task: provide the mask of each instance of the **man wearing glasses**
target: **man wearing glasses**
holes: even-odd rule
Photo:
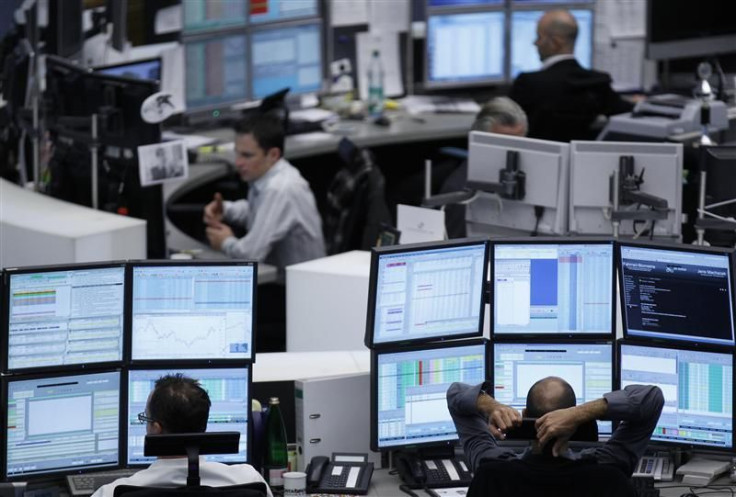
[[[146,410],[138,415],[138,420],[146,425],[146,434],[197,433],[205,432],[207,424],[211,402],[207,392],[202,388],[198,381],[178,373],[163,376],[157,380],[147,400]],[[119,485],[130,485],[148,487],[178,487],[186,485],[188,466],[186,457],[160,457],[146,469],[140,471],[130,477],[122,478],[101,487],[94,493],[92,497],[113,497],[115,487]],[[201,485],[214,487],[244,484],[256,482],[265,482],[262,476],[249,464],[226,465],[221,463],[200,460],[200,471]],[[268,487],[268,496],[272,497],[271,491]]]

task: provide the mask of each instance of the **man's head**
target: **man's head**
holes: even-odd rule
[[[472,126],[472,130],[504,134],[518,136],[525,136],[527,132],[527,118],[525,112],[518,104],[508,97],[496,97],[484,104],[478,114]]]
[[[146,430],[147,434],[176,433],[196,433],[205,432],[207,424],[211,402],[207,393],[201,386],[198,381],[178,373],[176,374],[163,376],[156,381],[154,388],[149,395],[147,402],[145,415],[149,418]]]
[[[537,24],[537,38],[534,43],[538,50],[541,61],[555,55],[569,54],[573,53],[578,30],[577,22],[570,12],[563,10],[553,10],[545,13]]]
[[[537,381],[530,389],[527,395],[526,408],[523,416],[537,418],[551,411],[576,406],[576,398],[575,393],[569,383],[558,377],[550,376]]]
[[[267,114],[252,117],[241,122],[235,127],[235,150],[236,154],[235,165],[243,181],[251,182],[260,178],[282,157],[284,148],[285,134],[283,120],[279,117]]]

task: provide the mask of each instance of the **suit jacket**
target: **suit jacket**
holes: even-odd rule
[[[568,142],[574,139],[592,139],[594,134],[589,127],[600,114],[608,116],[631,111],[633,104],[625,101],[611,88],[611,78],[607,73],[585,69],[575,59],[567,59],[558,62],[543,70],[519,74],[513,84],[509,96],[523,108],[527,115],[529,123],[528,137]]]

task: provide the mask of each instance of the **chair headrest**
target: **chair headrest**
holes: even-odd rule
[[[506,432],[506,440],[536,440],[536,431],[535,424],[538,418],[523,418],[520,426],[511,429]],[[570,441],[598,441],[598,429],[596,421],[590,421],[579,426],[575,433],[571,436]]]

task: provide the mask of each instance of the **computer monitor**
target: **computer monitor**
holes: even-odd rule
[[[318,0],[250,0],[250,6],[249,19],[250,23],[255,24],[318,17],[320,13]]]
[[[87,470],[120,466],[119,450],[121,410],[120,370],[80,374],[13,376],[3,378],[4,441],[2,463],[3,478],[11,480],[44,477],[51,474],[70,474]]]
[[[160,262],[136,262],[131,265],[131,361],[203,359],[213,362],[229,360],[248,360],[254,358],[254,316],[257,276],[256,263],[243,261],[193,261],[168,263]]]
[[[503,11],[432,14],[428,15],[425,58],[425,86],[429,88],[443,88],[475,86],[504,81],[505,76],[504,66],[505,60],[504,32],[505,16]]]
[[[491,333],[494,339],[529,337],[544,337],[613,338],[615,331],[615,285],[614,246],[611,240],[559,239],[503,239],[493,241],[491,251],[491,279],[493,283],[493,296]]]
[[[237,454],[222,454],[205,456],[207,460],[228,463],[244,463],[249,461],[250,440],[251,384],[250,366],[241,365],[237,367],[217,368],[190,367],[137,369],[132,368],[128,371],[127,436],[127,464],[133,466],[150,464],[156,458],[143,456],[146,425],[139,422],[137,414],[144,412],[149,394],[154,388],[156,380],[165,375],[181,373],[190,378],[197,379],[210,396],[211,404],[206,432],[235,431],[240,432],[239,450]]]
[[[599,399],[605,394],[613,390],[614,350],[612,341],[593,341],[576,339],[564,341],[530,341],[493,344],[494,398],[501,403],[520,410],[525,408],[528,391],[537,381],[550,376],[560,377],[569,383],[575,392],[577,405]],[[612,434],[612,423],[608,421],[598,421],[599,435],[606,436]]]
[[[251,32],[251,55],[252,95],[254,99],[261,99],[283,88],[290,88],[290,94],[301,94],[317,92],[322,89],[323,75],[323,57],[322,26],[320,22],[309,21],[308,23],[268,26]]]
[[[520,10],[512,12],[511,17],[510,45],[511,59],[511,78],[515,78],[519,73],[535,71],[542,69],[542,63],[534,43],[537,37],[536,29],[538,21],[545,14],[544,10]],[[578,35],[576,40],[574,54],[577,61],[585,68],[592,69],[593,49],[593,10],[573,9],[569,12],[574,16],[578,24]]]
[[[371,358],[371,450],[404,449],[427,445],[448,445],[459,438],[447,407],[446,392],[453,382],[476,384],[485,381],[487,366],[487,343],[483,340],[473,340],[373,351]]]
[[[628,236],[639,235],[653,227],[654,237],[676,238],[680,236],[681,228],[683,150],[682,144],[667,143],[593,142],[572,141],[570,145],[570,167],[569,224],[570,232],[582,235],[593,234],[610,236],[613,232],[612,218],[612,178],[615,170],[622,171],[622,158],[630,156],[634,174],[626,179],[626,188],[619,186],[619,199],[626,191],[629,196],[653,197],[660,211],[666,214],[666,219],[652,220],[635,219],[640,212],[644,218],[651,213],[652,207],[635,200],[622,202],[619,206],[620,213],[629,217],[620,221],[619,235]],[[624,175],[619,174],[619,184],[623,181]]]
[[[736,4],[717,0],[705,0],[697,3],[697,8],[693,8],[693,2],[686,0],[652,0],[647,2],[646,33],[646,57],[652,60],[697,57],[711,58],[714,54],[736,52],[736,25],[733,21],[736,17]]]
[[[123,63],[98,67],[94,69],[97,73],[136,79],[145,79],[157,81],[161,81],[161,57],[132,61]]]
[[[246,101],[249,97],[248,84],[248,63],[247,36],[243,32],[225,35],[218,34],[207,37],[184,40],[185,68],[185,94],[187,113],[202,112],[218,116],[223,112],[227,112],[233,104]]]
[[[703,157],[702,169],[706,172],[705,208],[710,215],[706,215],[704,221],[711,221],[718,220],[718,216],[722,219],[736,218],[736,145],[728,146],[700,146]],[[712,245],[732,247],[736,245],[736,224],[729,224],[731,231],[720,231],[708,230],[705,235],[705,239],[709,241]],[[709,205],[732,201],[733,202],[713,207]]]
[[[220,31],[245,27],[247,19],[247,7],[248,3],[241,0],[220,0],[216,1],[206,0],[187,0],[182,2],[183,12],[183,25],[182,34],[186,35],[208,31]]]
[[[458,241],[438,242],[374,248],[372,252],[365,343],[370,348],[406,343],[480,336],[482,332],[487,276],[488,241],[480,239],[471,240],[465,239]]]
[[[466,216],[469,234],[483,234],[528,235],[532,233],[562,235],[567,233],[567,200],[569,156],[569,145],[564,143],[476,131],[470,131],[467,185],[481,191],[479,197],[467,205]],[[513,175],[513,183],[518,186],[510,196],[502,192],[501,196],[481,192],[489,186],[502,182],[506,185],[513,184],[507,179]],[[523,180],[512,170],[512,163],[526,176]],[[516,162],[511,162],[510,157],[516,157]]]
[[[433,8],[436,7],[462,7],[477,6],[494,5],[498,5],[502,4],[505,0],[427,0],[427,7]]]
[[[733,295],[734,285],[730,250],[688,245],[649,245],[630,242],[620,242],[617,246],[617,259],[624,337],[629,337],[688,343],[691,347],[709,345],[734,346],[734,322]]]
[[[120,363],[123,359],[125,275],[125,263],[111,263],[7,269],[4,274],[6,293],[2,306],[7,312],[7,334],[2,335],[3,371],[13,372],[73,366],[79,369],[94,365]]]
[[[651,438],[651,442],[691,446],[702,449],[721,449],[733,452],[733,422],[734,416],[733,397],[733,351],[688,350],[662,345],[647,345],[631,343],[620,343],[618,356],[621,389],[633,384],[657,385],[664,394],[664,407]]]

